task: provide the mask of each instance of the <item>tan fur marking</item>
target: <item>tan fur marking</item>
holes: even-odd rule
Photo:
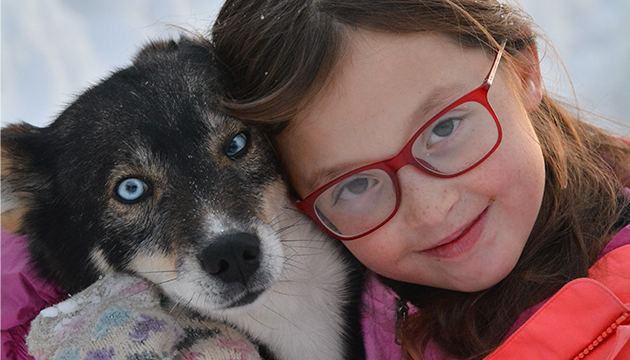
[[[6,177],[11,175],[11,173],[10,169],[14,168],[14,161],[13,163],[11,156],[10,158],[9,152],[5,147],[1,147],[0,150],[0,159],[1,157],[0,166],[0,176],[2,176],[2,178],[6,178]]]
[[[2,211],[1,216],[1,226],[6,230],[12,233],[19,233],[21,229],[22,225],[22,218],[26,212],[26,208],[16,208]]]
[[[90,256],[91,261],[95,265],[97,269],[103,273],[106,273],[114,271],[107,261],[102,251],[103,250],[98,249],[93,251],[92,252]]]
[[[163,282],[172,280],[177,276],[176,271],[176,266],[177,260],[176,255],[169,254],[168,256],[161,254],[137,254],[129,265],[130,269],[146,279],[156,284],[159,284]]]
[[[29,196],[27,193],[15,193],[9,184],[15,176],[16,162],[9,151],[3,146],[0,151],[0,175],[5,182],[10,182],[2,184],[2,193],[1,220],[1,226],[12,233],[19,233],[23,223],[22,219],[28,208],[27,204]]]
[[[279,176],[277,180],[272,183],[262,191],[263,195],[263,204],[261,208],[261,211],[257,212],[257,216],[265,222],[269,224],[273,223],[279,214],[287,210],[287,207],[291,206],[289,202],[285,184]]]

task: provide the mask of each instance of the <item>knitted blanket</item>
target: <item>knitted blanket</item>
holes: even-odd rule
[[[177,306],[167,309],[160,306],[160,297],[155,286],[139,278],[111,272],[85,290],[54,306],[44,309],[31,324],[31,330],[27,339],[28,351],[38,360],[112,360],[117,359],[136,360],[171,359],[200,360],[249,360],[260,359],[256,346],[243,334],[228,325],[207,319],[187,309]]]

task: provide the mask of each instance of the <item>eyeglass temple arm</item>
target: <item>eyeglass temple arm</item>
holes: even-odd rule
[[[487,77],[486,76],[485,84],[487,89],[492,85],[494,78],[498,69],[499,64],[503,54],[507,42],[507,38],[503,40],[499,49],[496,55],[491,69]]]

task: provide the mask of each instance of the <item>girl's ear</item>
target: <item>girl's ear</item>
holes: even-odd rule
[[[521,83],[521,87],[523,90],[523,104],[527,112],[530,112],[538,108],[542,100],[543,91],[539,59],[537,45],[533,42],[513,56],[516,61],[517,69]]]

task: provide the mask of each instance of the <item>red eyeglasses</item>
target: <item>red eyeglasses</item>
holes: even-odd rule
[[[505,48],[504,41],[496,55],[491,68],[481,86],[456,100],[423,125],[397,155],[389,159],[358,168],[339,177],[323,186],[295,204],[297,208],[311,217],[320,227],[333,236],[341,240],[352,240],[366,235],[378,229],[393,217],[397,212],[401,197],[399,184],[396,173],[402,167],[409,164],[431,175],[442,178],[451,178],[464,174],[477,166],[490,156],[500,144],[502,136],[501,126],[495,113],[488,101],[487,96]]]

